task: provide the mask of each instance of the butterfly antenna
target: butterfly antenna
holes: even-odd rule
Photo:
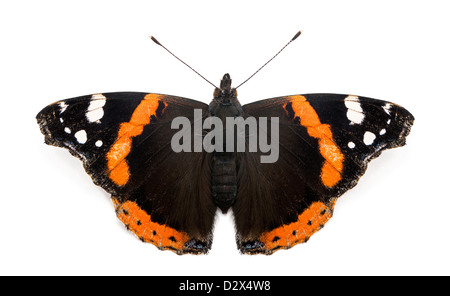
[[[248,78],[243,82],[236,87],[236,89],[243,85],[245,83],[255,75],[270,62],[284,50],[287,46],[301,35],[302,31],[298,31],[293,38],[270,59],[262,66]]]
[[[203,76],[190,66],[182,60],[179,58],[164,46],[154,37],[153,36],[149,36],[155,43],[163,48],[173,56],[189,68],[206,81],[210,84],[216,88],[218,88],[217,87]]]

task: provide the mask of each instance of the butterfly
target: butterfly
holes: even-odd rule
[[[331,218],[337,198],[356,185],[371,160],[379,156],[383,150],[403,146],[415,119],[405,108],[390,102],[354,95],[332,94],[308,94],[283,96],[241,105],[229,74],[225,74],[215,90],[210,104],[175,96],[154,93],[126,92],[99,93],[58,101],[42,109],[36,117],[46,144],[65,148],[81,160],[86,171],[95,183],[110,194],[117,216],[130,231],[143,241],[151,243],[162,250],[170,250],[178,254],[205,254],[211,249],[214,221],[218,211],[225,213],[232,210],[235,224],[237,248],[244,254],[268,254],[305,242]],[[234,120],[235,125],[226,125],[228,119]]]

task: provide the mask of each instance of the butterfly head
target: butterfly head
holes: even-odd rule
[[[214,99],[218,100],[224,104],[227,104],[237,99],[237,93],[236,89],[231,87],[232,80],[229,74],[227,72],[223,77],[220,84],[220,88],[216,88],[214,92]]]
[[[242,108],[237,98],[237,93],[236,88],[231,88],[231,83],[232,81],[228,73],[223,76],[220,84],[220,88],[215,88],[214,94],[214,98],[209,106],[209,111],[211,116],[217,116],[223,119],[227,117],[233,117],[242,116],[243,112]]]

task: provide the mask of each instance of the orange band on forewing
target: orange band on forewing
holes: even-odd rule
[[[304,96],[298,95],[292,97],[291,102],[295,117],[299,117],[301,125],[307,128],[308,134],[312,137],[318,139],[319,149],[321,154],[325,160],[325,161],[322,167],[321,179],[323,184],[328,187],[332,187],[338,183],[342,178],[341,174],[343,169],[344,156],[337,145],[333,141],[333,137],[331,129],[328,124],[322,124],[316,112]]]
[[[147,94],[134,111],[129,122],[121,123],[116,141],[107,154],[107,165],[110,172],[109,177],[116,185],[121,186],[125,185],[128,181],[130,176],[129,167],[125,159],[131,151],[132,138],[141,134],[145,125],[149,124],[152,116],[156,116],[156,112],[159,105],[161,95],[153,94]]]
[[[322,227],[331,217],[335,202],[335,199],[327,205],[321,202],[314,202],[305,210],[299,215],[297,221],[289,224],[283,225],[271,231],[263,233],[259,239],[264,244],[264,248],[268,251],[272,251],[281,248],[289,248],[299,243],[303,243]]]
[[[321,123],[317,114],[310,104],[309,103],[304,96],[299,95],[297,96],[293,96],[291,100],[292,106],[293,111],[294,109],[295,115],[295,116],[299,116],[301,125],[306,126],[304,127],[317,126],[321,124]]]
[[[185,243],[189,241],[189,237],[186,233],[178,231],[170,227],[153,222],[150,215],[144,210],[139,207],[135,202],[127,201],[121,204],[117,200],[113,199],[114,206],[115,206],[118,218],[138,237],[145,242],[149,242],[162,249],[168,249],[182,251],[185,247]]]

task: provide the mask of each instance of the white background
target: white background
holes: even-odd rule
[[[449,168],[449,84],[450,62],[448,1],[317,1],[166,1],[154,5],[152,1],[71,1],[2,1],[0,5],[1,170],[0,275],[428,275],[449,274],[450,255],[450,195],[448,191]],[[216,85],[224,73],[230,73],[236,85],[244,80],[281,48],[300,28],[304,33],[276,59],[239,90],[241,104],[275,96],[319,92],[355,94],[392,101],[406,107],[417,118],[405,147],[388,151],[372,162],[358,186],[343,196],[337,203],[333,219],[307,243],[269,256],[243,256],[237,252],[231,215],[219,215],[216,221],[215,238],[211,252],[205,256],[178,256],[141,242],[125,229],[116,217],[108,195],[92,183],[79,161],[62,149],[45,145],[34,116],[46,105],[60,99],[100,92],[123,91],[144,91],[177,95],[210,103],[213,88],[151,41],[147,35],[153,35]]]

